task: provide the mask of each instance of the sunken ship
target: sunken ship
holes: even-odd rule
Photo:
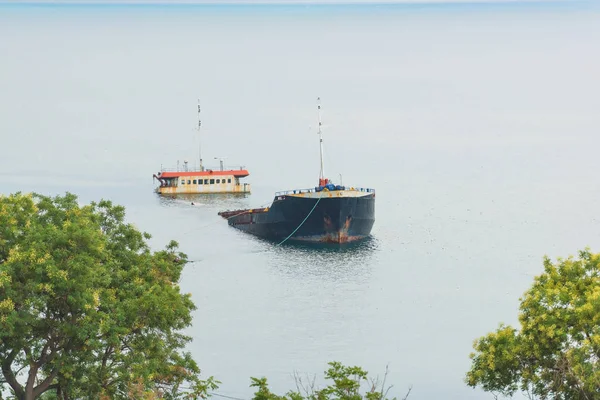
[[[369,236],[375,221],[375,190],[370,188],[350,187],[335,184],[325,177],[323,162],[323,146],[320,99],[318,99],[318,130],[320,149],[320,169],[318,186],[306,189],[295,189],[277,192],[270,206],[263,208],[243,209],[217,213],[228,221],[228,225],[235,228],[268,240],[278,241],[280,244],[284,242],[332,243],[339,244],[359,241]]]

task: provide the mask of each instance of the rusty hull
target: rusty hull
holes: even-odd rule
[[[375,198],[374,193],[363,193],[362,196],[324,196],[320,199],[296,196],[277,196],[269,208],[223,211],[218,214],[227,220],[230,226],[263,238],[276,241],[287,240],[291,242],[344,244],[359,241],[369,236],[375,219]]]

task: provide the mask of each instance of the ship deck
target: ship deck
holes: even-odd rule
[[[330,190],[326,189],[318,190],[314,188],[304,189],[295,189],[276,192],[275,195],[274,201],[278,201],[283,200],[287,197],[319,199],[332,198],[355,197],[361,197],[369,195],[375,195],[375,190],[370,188],[349,187],[351,188],[342,188],[334,190]],[[269,207],[265,208],[242,209],[234,210],[230,210],[218,212],[218,215],[226,219],[234,217],[238,215],[249,213],[268,213]]]
[[[324,189],[318,190],[316,188],[302,189],[295,189],[276,192],[274,197],[277,199],[287,196],[310,198],[316,199],[321,198],[348,197],[361,197],[370,194],[375,194],[375,189],[356,187],[343,187],[333,190]]]
[[[161,170],[157,177],[163,179],[176,178],[184,176],[187,177],[194,177],[225,176],[232,176],[241,178],[249,176],[249,171],[240,166],[239,169],[205,169],[201,170],[197,169],[193,170],[190,169],[186,170],[179,170],[175,171],[169,170]]]
[[[218,212],[218,215],[221,216],[226,219],[242,214],[249,213],[264,213],[268,212],[268,208],[255,208],[253,209],[241,209],[237,210],[227,211]]]

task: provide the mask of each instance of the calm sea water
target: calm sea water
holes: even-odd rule
[[[249,376],[267,376],[278,393],[293,388],[293,372],[321,376],[330,360],[361,366],[380,377],[389,363],[390,395],[402,396],[412,384],[411,399],[487,399],[492,397],[463,383],[473,340],[503,322],[517,324],[518,298],[540,272],[543,255],[568,256],[587,246],[600,251],[599,187],[600,103],[600,13],[587,3],[566,6],[562,3],[501,6],[205,7],[115,7],[0,6],[0,186],[0,192],[35,191],[47,194],[74,192],[85,202],[107,198],[127,207],[129,221],[153,235],[151,242],[157,250],[174,238],[194,262],[187,266],[181,286],[197,302],[190,349],[206,374],[223,381],[219,394],[250,398]],[[315,186],[319,169],[315,101],[320,95],[323,105],[326,174],[338,182],[377,189],[376,220],[370,241],[343,251],[272,245],[231,229],[217,214],[219,210],[268,204],[276,190]],[[197,159],[196,101],[202,101],[204,159],[217,166],[216,157],[225,157],[226,164],[247,166],[254,192],[248,197],[195,198],[161,199],[153,191],[152,173],[186,159],[193,165]]]

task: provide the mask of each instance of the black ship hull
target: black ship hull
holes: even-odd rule
[[[266,209],[239,210],[219,213],[222,217],[227,219],[230,226],[265,239],[276,241],[307,242],[312,243],[347,243],[359,241],[369,236],[375,220],[375,192],[336,191],[329,193],[312,193],[277,196],[271,206]]]

